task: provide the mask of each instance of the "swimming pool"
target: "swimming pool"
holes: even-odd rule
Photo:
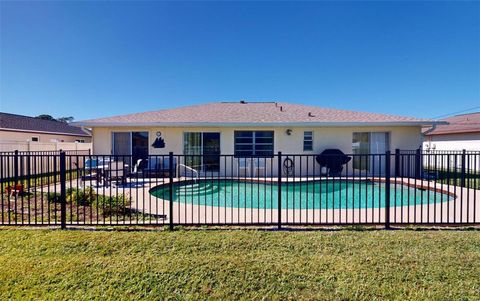
[[[385,184],[371,181],[349,181],[345,180],[298,182],[282,183],[282,208],[287,209],[346,209],[369,208],[381,208],[385,206]],[[229,207],[236,208],[278,209],[278,185],[274,182],[259,182],[216,179],[211,181],[187,182],[174,183],[173,201],[186,204]],[[443,193],[411,187],[404,185],[392,183],[390,195],[391,206],[406,206],[424,204],[430,204],[448,201],[453,197]],[[151,189],[150,193],[154,196],[162,199],[169,200],[169,185],[161,185]]]

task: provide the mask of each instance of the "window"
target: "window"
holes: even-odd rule
[[[83,139],[78,139],[74,141],[80,143],[85,143],[85,140]]]
[[[37,136],[33,136],[35,137],[31,137],[31,141],[34,142],[38,142],[39,141],[39,137]]]
[[[273,156],[273,151],[274,131],[235,131],[234,136],[235,142],[234,148],[235,156],[243,157],[248,156]]]
[[[303,150],[306,151],[313,151],[313,132],[311,131],[305,131],[304,133]]]

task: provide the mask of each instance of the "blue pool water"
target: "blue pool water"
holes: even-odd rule
[[[319,181],[288,183],[282,183],[282,208],[291,209],[344,209],[367,208],[380,208],[385,206],[385,184],[369,181],[337,181]],[[189,204],[243,208],[278,209],[278,187],[276,183],[262,183],[245,181],[225,180],[213,180],[209,181],[175,183],[173,193],[174,201]],[[405,206],[423,204],[431,204],[450,200],[451,196],[429,190],[423,190],[398,184],[391,184],[391,190],[390,194],[391,206]],[[169,190],[168,185],[162,185],[152,189],[150,193],[158,198],[169,200]]]

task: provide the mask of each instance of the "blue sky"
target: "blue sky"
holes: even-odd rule
[[[480,106],[480,2],[199,2],[2,2],[0,8],[0,110],[27,115],[46,113],[56,116],[74,116],[76,120],[159,109],[205,102],[228,100],[285,101],[328,107],[423,117],[433,117]]]

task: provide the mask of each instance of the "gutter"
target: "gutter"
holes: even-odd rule
[[[379,126],[435,126],[439,124],[448,124],[447,122],[441,121],[409,121],[387,122],[264,122],[251,123],[243,122],[232,123],[218,122],[87,122],[80,121],[70,123],[73,125],[85,127],[290,127],[307,127],[311,126],[322,127],[349,127],[354,126],[358,127]]]

